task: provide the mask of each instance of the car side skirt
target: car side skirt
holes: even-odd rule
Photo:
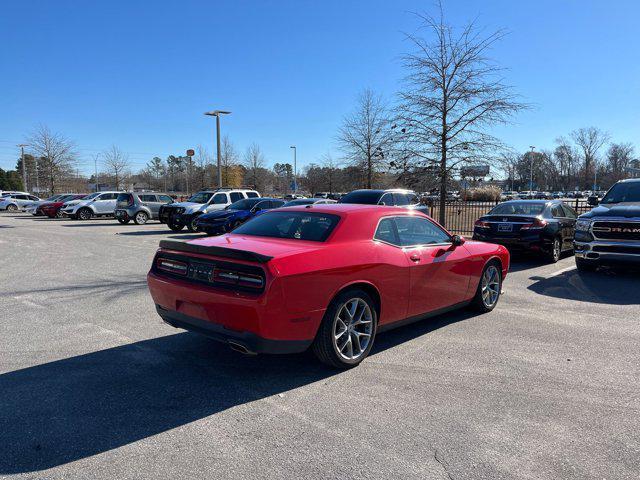
[[[429,312],[422,314],[406,318],[405,319],[381,325],[378,328],[378,332],[383,332],[387,331],[410,324],[431,318],[440,315],[469,306],[472,300],[470,299],[453,305]]]

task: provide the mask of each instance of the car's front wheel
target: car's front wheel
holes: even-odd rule
[[[170,218],[167,223],[168,227],[173,231],[180,231],[182,230],[184,225],[182,223],[178,222],[177,222],[171,218]]]
[[[502,274],[499,265],[493,261],[486,265],[482,273],[476,293],[472,301],[472,306],[478,311],[484,313],[492,311],[497,304],[501,293],[502,285]]]
[[[90,220],[92,216],[92,211],[88,208],[83,208],[78,211],[77,216],[80,220]]]
[[[560,238],[556,237],[553,242],[547,255],[549,262],[556,263],[560,260],[562,252],[561,242]]]
[[[120,224],[128,224],[130,220],[128,217],[124,218],[119,218],[121,217],[117,218],[117,219]]]
[[[194,215],[188,223],[187,226],[187,230],[190,232],[196,232],[197,230],[196,225],[199,215]]]
[[[18,209],[17,205],[13,204],[11,204],[6,207],[7,211],[12,212],[16,212]]]
[[[350,289],[339,294],[331,303],[326,311],[312,347],[313,352],[321,362],[336,368],[349,368],[357,366],[369,353],[373,345],[377,329],[378,317],[374,302],[365,291],[358,289]]]
[[[135,224],[139,225],[143,225],[144,224],[148,221],[149,217],[147,213],[143,211],[139,211],[141,212],[137,212],[134,218],[134,220]]]

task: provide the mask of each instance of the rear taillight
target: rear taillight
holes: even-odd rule
[[[181,275],[186,275],[188,272],[188,265],[184,262],[179,261],[165,258],[157,258],[156,266],[159,270],[174,274]]]
[[[474,225],[475,227],[482,228],[490,228],[490,224],[488,222],[481,220],[477,220]]]
[[[264,286],[264,280],[262,276],[234,270],[230,269],[224,269],[215,267],[211,275],[210,280],[214,283],[221,283],[229,285],[235,285],[245,287],[260,289]]]
[[[521,230],[528,230],[541,229],[545,228],[548,224],[549,223],[545,220],[541,219],[536,219],[533,223],[525,224],[521,226]]]

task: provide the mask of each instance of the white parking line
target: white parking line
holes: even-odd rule
[[[546,277],[547,279],[552,278],[556,276],[560,275],[569,271],[576,269],[576,266],[574,265],[557,271],[551,274]]]

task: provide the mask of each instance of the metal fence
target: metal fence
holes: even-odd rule
[[[444,203],[445,213],[445,226],[451,232],[457,234],[471,236],[473,233],[474,222],[480,217],[486,214],[500,202],[498,201],[448,201]],[[574,209],[579,215],[588,211],[593,207],[588,205],[586,199],[563,199],[564,203]],[[440,212],[440,203],[437,199],[427,202],[428,213],[433,219],[438,220]]]

